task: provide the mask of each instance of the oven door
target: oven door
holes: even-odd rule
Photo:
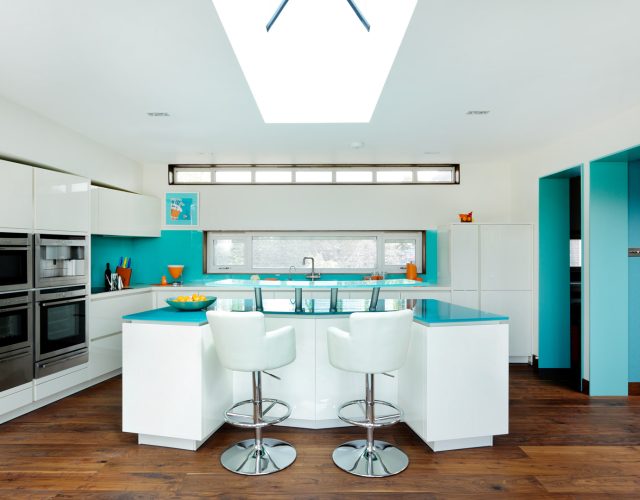
[[[36,311],[36,326],[37,330],[36,341],[36,361],[41,361],[62,354],[86,347],[86,297],[44,302],[38,303]]]
[[[17,306],[0,308],[0,354],[32,346],[31,305],[25,304]]]
[[[0,291],[11,291],[27,289],[31,287],[32,277],[32,251],[30,246],[0,246]]]

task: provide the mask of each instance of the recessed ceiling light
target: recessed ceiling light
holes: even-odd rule
[[[438,151],[427,151],[422,154],[427,155],[437,155],[441,153]]]
[[[170,116],[168,112],[147,112],[147,115],[150,117],[168,117]]]
[[[488,110],[471,110],[466,112],[467,115],[485,115],[489,114],[490,111]]]
[[[360,149],[364,147],[365,143],[361,141],[355,141],[351,143],[350,146],[353,149]]]

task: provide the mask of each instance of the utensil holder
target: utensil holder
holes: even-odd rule
[[[132,268],[127,268],[117,267],[116,270],[117,274],[122,278],[123,285],[125,289],[130,287],[130,281],[132,272]]]

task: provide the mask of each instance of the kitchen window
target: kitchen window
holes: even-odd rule
[[[328,165],[324,164],[312,165],[303,165],[289,164],[285,165],[203,164],[169,164],[168,181],[169,185],[226,185],[230,184],[249,185],[311,185],[315,184],[320,185],[395,185],[437,184],[448,185],[460,183],[460,164],[378,164]]]
[[[315,267],[319,272],[330,273],[369,273],[375,271],[383,271],[387,273],[404,273],[407,262],[415,262],[420,273],[424,268],[424,232],[420,231],[410,232],[386,231],[378,232],[353,232],[347,231],[325,232],[309,231],[287,232],[244,232],[226,233],[211,231],[207,233],[207,244],[206,273],[289,273],[290,267],[294,265],[296,274],[306,272],[306,267],[301,266],[303,257],[309,256],[315,258]]]

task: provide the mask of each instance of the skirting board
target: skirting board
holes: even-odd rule
[[[3,423],[45,406],[73,394],[81,391],[87,388],[112,378],[121,374],[121,369],[117,369],[112,372],[108,373],[67,389],[25,406],[0,416],[0,423]]]
[[[427,442],[427,445],[435,452],[463,449],[472,448],[493,446],[493,436],[482,436],[478,437],[446,440]]]

